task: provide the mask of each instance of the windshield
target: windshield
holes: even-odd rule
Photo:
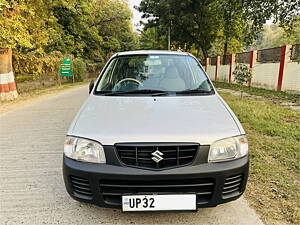
[[[124,56],[115,58],[109,63],[96,88],[96,94],[107,93],[125,93],[132,92],[130,93],[162,92],[189,93],[212,93],[212,87],[204,72],[196,60],[190,56],[168,55],[134,55],[130,56]]]

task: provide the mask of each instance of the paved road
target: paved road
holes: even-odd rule
[[[62,177],[62,148],[65,134],[72,119],[87,96],[87,86],[65,91],[61,93],[2,114],[0,116],[0,224],[78,224],[82,225],[87,224],[228,224],[232,225],[237,224],[249,225],[262,223],[254,211],[248,205],[244,198],[215,208],[201,209],[196,213],[174,213],[122,214],[119,210],[102,208],[77,202],[70,198],[65,190]]]

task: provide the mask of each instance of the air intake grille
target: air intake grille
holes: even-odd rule
[[[213,194],[215,183],[214,179],[210,178],[195,179],[175,180],[155,180],[155,179],[147,181],[140,180],[136,181],[134,180],[100,180],[100,190],[103,196],[104,201],[108,204],[113,205],[121,205],[121,201],[122,195],[131,194],[170,194],[174,193],[178,194],[183,193],[195,193],[197,196],[197,204],[200,205],[207,204],[211,199]]]
[[[88,180],[87,179],[75,176],[70,176],[71,183],[72,185],[72,189],[75,196],[77,195],[78,197],[88,199],[92,199],[92,193],[90,185]]]
[[[159,169],[168,168],[187,165],[193,162],[197,152],[199,145],[195,144],[173,145],[172,144],[168,145],[131,145],[119,144],[121,145],[116,145],[116,147],[119,157],[124,164],[128,166],[141,167],[139,168]],[[159,154],[157,158],[161,160],[157,162],[152,158],[155,158],[155,152]]]
[[[241,192],[241,188],[243,180],[243,175],[241,174],[237,175],[236,175],[228,177],[225,180],[223,189],[222,194],[223,198],[228,198],[233,197],[237,195]]]

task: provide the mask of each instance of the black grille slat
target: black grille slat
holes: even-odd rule
[[[232,188],[239,187],[240,185],[240,183],[235,184],[230,186],[224,186],[223,190],[231,189]]]
[[[101,180],[99,186],[100,184],[100,191],[103,196],[104,200],[107,204],[116,205],[121,205],[121,201],[122,195],[131,194],[169,194],[191,193],[195,193],[197,197],[197,204],[207,204],[211,200],[213,193],[215,185],[214,179],[210,178],[203,178],[199,179],[172,180],[106,180]]]
[[[91,192],[91,188],[89,187],[81,186],[73,184],[73,188],[76,189],[85,190],[83,191]]]
[[[89,183],[87,179],[82,178],[73,176],[71,176],[72,182],[73,180],[85,183],[89,184],[87,183]]]
[[[241,173],[240,175],[228,177],[227,176],[226,181],[228,181],[242,177]]]
[[[202,184],[186,184],[168,185],[137,185],[115,184],[101,184],[102,187],[110,187],[127,188],[171,188],[188,187],[195,187],[206,186],[210,186],[214,184],[212,183],[206,183]]]
[[[243,178],[239,178],[236,180],[231,180],[227,182],[225,180],[225,185],[230,185],[241,181],[242,179]]]
[[[79,177],[74,176],[70,176],[71,186],[72,184],[72,190],[75,196],[78,196],[82,198],[88,199],[92,199],[92,192],[89,181],[87,179]]]
[[[181,149],[181,153],[182,152],[194,151],[196,149]]]
[[[142,168],[157,169],[162,169],[169,168],[191,164],[195,158],[198,150],[199,145],[190,143],[186,144],[178,145],[174,144],[156,144],[158,145],[152,144],[147,145],[143,144],[116,144],[116,149],[119,157],[123,164],[130,166]],[[151,154],[158,150],[158,151],[162,153],[163,160],[157,163],[152,159],[153,155]]]
[[[193,158],[195,156],[179,156],[179,159],[186,159]]]
[[[133,157],[125,156],[121,156],[122,159],[134,159],[135,160],[137,158]]]
[[[221,192],[223,193],[223,195],[226,194],[232,193],[239,190],[239,187],[236,187],[236,188],[229,190]]]
[[[151,158],[148,158],[138,157],[138,161],[142,160],[143,161],[152,161]]]
[[[72,180],[72,183],[76,185],[76,184],[81,186],[85,186],[89,187],[89,184],[87,183],[78,182],[77,180]]]
[[[243,181],[243,175],[241,174],[237,175],[234,175],[226,178],[224,184],[222,194],[223,198],[229,198],[238,195],[241,191],[241,189]]]

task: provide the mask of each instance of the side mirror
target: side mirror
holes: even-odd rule
[[[91,93],[94,87],[94,80],[91,80],[89,84],[89,95]]]

